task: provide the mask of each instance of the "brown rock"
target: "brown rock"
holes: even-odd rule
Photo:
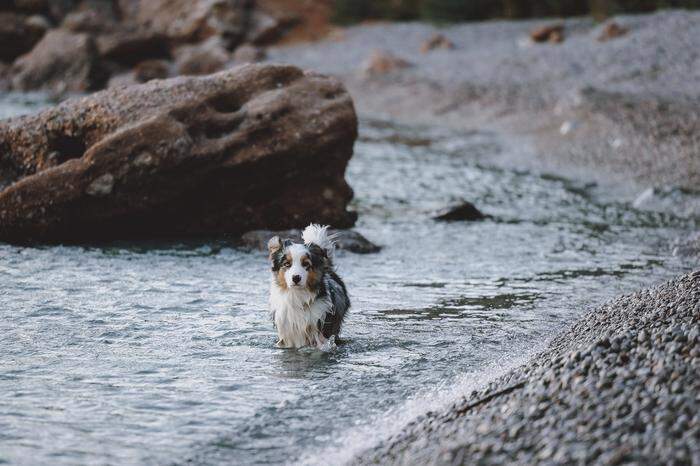
[[[85,9],[87,10],[75,11],[67,14],[61,23],[61,27],[70,31],[76,32],[105,33],[114,29],[116,25],[111,16],[106,15],[101,11],[94,9]]]
[[[178,74],[185,75],[199,75],[210,74],[222,70],[231,58],[230,54],[224,46],[222,40],[218,37],[211,37],[211,38],[199,44],[180,46],[174,53]]]
[[[619,25],[617,22],[611,21],[604,26],[597,40],[602,42],[610,40],[626,35],[630,31],[626,27]]]
[[[249,44],[243,44],[236,49],[233,55],[234,61],[239,64],[250,63],[255,63],[264,60],[266,57],[266,53],[265,49]]]
[[[552,43],[560,43],[564,41],[564,37],[563,32],[557,31],[552,31],[552,32],[549,36],[548,42]]]
[[[250,1],[246,0],[120,0],[120,10],[127,20],[136,24],[143,28],[165,36],[174,43],[199,42],[213,36],[218,36],[227,40],[227,48],[232,49],[242,41],[249,17]]]
[[[114,32],[102,35],[98,37],[96,42],[98,51],[101,58],[124,65],[130,66],[149,59],[154,59],[169,58],[170,54],[168,40],[164,35],[150,30],[142,29],[126,28],[122,27]]]
[[[412,66],[409,62],[386,51],[375,50],[364,64],[363,69],[364,73],[369,76],[382,75]]]
[[[106,79],[100,66],[94,42],[88,34],[77,34],[56,28],[47,33],[31,52],[17,59],[11,69],[12,76],[12,87],[18,90],[47,89],[57,93],[72,92],[82,92],[100,88]]]
[[[46,21],[42,22],[41,17],[33,16],[28,16],[7,12],[0,12],[0,61],[2,61],[10,63],[23,54],[29,52],[45,33],[48,28],[48,24]]]
[[[134,69],[134,77],[138,82],[143,83],[156,79],[166,79],[170,74],[170,69],[171,67],[169,62],[165,60],[147,60],[138,64]]]
[[[133,69],[128,71],[120,72],[116,72],[111,75],[106,85],[108,89],[121,87],[122,88],[138,84],[140,83],[137,79],[136,74]]]
[[[345,228],[353,224],[356,216],[345,209],[353,194],[343,177],[357,134],[357,120],[351,99],[338,80],[306,72],[290,66],[248,65],[205,77],[177,78],[96,93],[84,98],[72,99],[38,114],[10,119],[0,123],[0,145],[3,149],[0,171],[0,240],[16,242],[42,241],[47,242],[132,238],[235,234],[260,228],[283,229],[303,225],[313,221]]]
[[[541,43],[544,42],[549,42],[558,43],[564,41],[564,25],[561,23],[555,23],[557,24],[548,25],[537,28],[532,31],[530,35],[531,39],[535,42]]]
[[[247,39],[252,43],[256,45],[269,45],[279,40],[288,30],[296,25],[301,20],[296,15],[279,12],[276,14],[271,14],[256,8],[252,14],[250,25],[247,35]]]
[[[435,34],[427,40],[421,45],[421,53],[427,53],[432,50],[439,49],[443,49],[450,50],[455,48],[454,43],[447,38],[441,34]]]
[[[272,18],[277,24],[272,27],[257,27],[253,18],[247,41],[254,41],[260,45],[268,45],[272,42],[287,44],[315,41],[325,38],[334,28],[331,18],[334,14],[336,1],[332,0],[255,0],[255,12],[261,12]],[[275,33],[270,36],[264,33],[265,38],[254,39],[260,30],[269,30]]]

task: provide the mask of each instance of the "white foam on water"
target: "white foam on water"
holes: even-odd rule
[[[392,408],[379,416],[370,417],[367,421],[350,428],[337,437],[321,450],[302,456],[295,464],[306,466],[326,465],[330,464],[337,465],[351,464],[356,457],[364,452],[377,446],[397,435],[412,421],[420,416],[432,411],[442,412],[471,393],[484,387],[490,382],[511,370],[526,363],[530,358],[544,347],[544,342],[538,345],[531,345],[527,348],[511,348],[502,359],[490,363],[484,368],[463,374],[451,380],[442,382],[432,387],[422,390],[402,403]]]

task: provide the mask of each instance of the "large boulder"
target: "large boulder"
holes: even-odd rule
[[[74,92],[83,92],[96,89],[103,85],[106,77],[101,68],[94,41],[87,33],[74,33],[60,29],[49,30],[31,52],[17,59],[10,71],[12,75],[12,87],[18,90],[46,89],[57,93]]]
[[[15,242],[62,242],[108,239],[237,234],[256,229],[284,229],[316,222],[347,228],[353,224],[357,216],[345,209],[353,194],[343,175],[357,135],[357,119],[350,96],[337,80],[288,66],[248,65],[205,77],[183,77],[106,90],[87,97],[70,100],[38,114],[10,119],[0,123],[0,240]]]

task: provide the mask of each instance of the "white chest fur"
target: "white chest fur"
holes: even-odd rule
[[[317,299],[315,294],[305,289],[282,289],[272,280],[270,298],[270,307],[274,314],[274,321],[278,335],[278,347],[297,348],[310,345],[315,346],[321,346],[325,340],[318,328],[318,322],[323,323],[327,312],[331,310],[331,301],[326,297]]]

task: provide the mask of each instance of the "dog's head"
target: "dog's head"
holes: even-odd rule
[[[316,243],[305,244],[295,243],[288,239],[283,240],[275,236],[268,241],[269,258],[271,262],[273,276],[278,286],[283,289],[316,291],[320,285],[328,260],[328,252]]]

